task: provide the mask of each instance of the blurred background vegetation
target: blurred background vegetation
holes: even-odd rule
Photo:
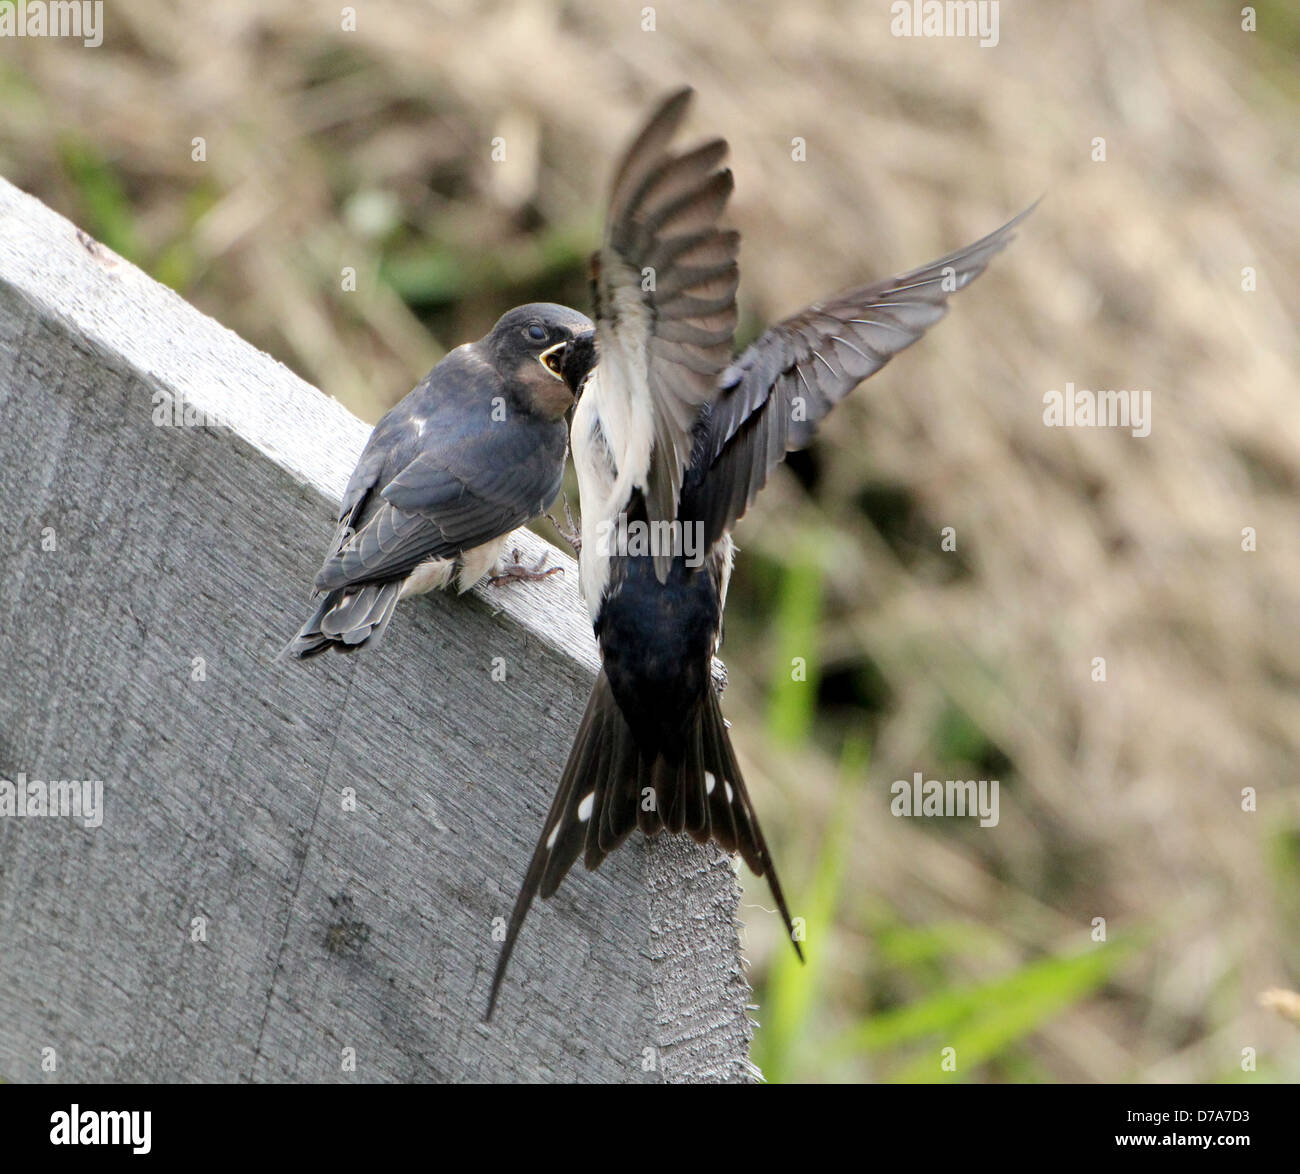
[[[762,883],[746,877],[744,937],[758,1004],[755,1058],[770,1080],[1215,1081],[1300,1079],[1300,1028],[1260,1002],[1264,990],[1300,986],[1299,645],[1300,418],[1295,390],[1300,15],[1283,0],[1256,5],[1258,32],[1243,32],[1240,3],[1002,3],[999,43],[893,38],[884,0],[795,5],[756,0],[656,4],[652,31],[640,0],[364,1],[345,31],[339,5],[272,0],[109,0],[102,48],[45,40],[0,44],[0,172],[373,422],[448,348],[484,332],[502,309],[535,298],[587,306],[586,257],[598,238],[612,159],[656,95],[683,81],[698,88],[693,129],[729,138],[738,188],[730,217],[743,233],[742,342],[771,320],[843,286],[919,264],[982,235],[1046,191],[1020,238],[929,337],[853,395],[743,521],[727,628],[728,706],[744,765],[793,906],[808,922],[808,967],[793,965]],[[1152,434],[1043,427],[1042,395],[1069,382],[1085,388],[1152,388]],[[1000,824],[891,817],[890,784],[921,770],[927,778],[998,778]],[[940,550],[941,528],[955,528],[957,551]]]

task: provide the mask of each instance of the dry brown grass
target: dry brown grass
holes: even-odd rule
[[[1300,806],[1297,802],[1300,424],[1293,373],[1297,352],[1296,91],[1277,39],[1239,32],[1237,6],[1113,3],[1002,6],[1001,46],[891,38],[887,4],[660,3],[655,33],[639,31],[641,3],[366,3],[357,33],[343,34],[322,6],[243,0],[222,3],[110,3],[108,43],[93,53],[51,43],[5,46],[0,170],[84,224],[85,198],[61,161],[62,135],[74,132],[123,177],[144,261],[177,266],[185,295],[372,419],[439,355],[425,328],[375,271],[382,244],[364,231],[366,199],[391,195],[410,238],[435,238],[469,265],[489,250],[498,267],[430,316],[444,346],[480,331],[515,293],[582,299],[574,264],[547,262],[536,242],[582,250],[595,233],[611,158],[655,94],[683,80],[698,87],[695,128],[730,138],[737,181],[733,218],[744,234],[742,300],[756,323],[852,282],[924,262],[991,229],[1044,191],[1048,195],[1017,242],[934,333],[859,392],[827,425],[814,501],[788,476],[766,494],[738,536],[751,559],[780,558],[798,527],[834,536],[818,660],[836,670],[873,664],[890,695],[881,710],[829,709],[809,746],[778,752],[762,735],[761,685],[772,665],[754,624],[729,644],[732,719],[789,889],[806,884],[831,805],[838,734],[869,722],[874,759],[854,817],[847,895],[829,945],[828,983],[811,1030],[828,1040],[877,1004],[923,993],[922,979],[880,975],[870,934],[882,908],[907,925],[966,919],[991,929],[998,948],[947,962],[946,981],[959,984],[1086,941],[1091,918],[1150,929],[1153,939],[1106,993],[1051,1021],[1028,1046],[1029,1071],[1047,1079],[1196,1080],[1230,1078],[1249,1045],[1273,1077],[1300,1079],[1294,1030],[1258,1005],[1258,992],[1300,983]],[[933,778],[964,764],[936,760],[935,729],[955,704],[1007,758],[1000,827],[968,836],[889,816],[888,784],[920,768]],[[1152,389],[1152,435],[1044,428],[1041,396],[1064,385]],[[887,541],[853,503],[864,489],[882,484],[908,501],[915,547]],[[952,574],[936,548],[941,526],[955,526],[966,574]],[[779,944],[758,915],[749,934],[759,966]],[[877,1070],[857,1059],[813,1076],[867,1077]],[[359,292],[339,294],[340,266],[360,269]],[[488,161],[494,134],[507,136],[508,165]],[[190,162],[192,136],[207,138],[209,162]],[[1242,266],[1258,267],[1259,290],[1242,292]],[[790,161],[792,137],[808,139],[808,162]],[[1242,787],[1258,791],[1258,813],[1241,812]],[[1095,656],[1107,658],[1107,683],[1089,678]],[[1106,137],[1107,162],[1090,160],[1093,137]],[[1245,526],[1256,528],[1259,550],[1242,552]]]

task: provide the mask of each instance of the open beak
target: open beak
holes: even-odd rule
[[[556,379],[565,382],[564,361],[569,342],[567,340],[556,344],[539,354],[539,360],[546,370]]]

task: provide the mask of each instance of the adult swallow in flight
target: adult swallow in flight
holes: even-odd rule
[[[593,323],[583,314],[557,304],[537,303],[518,307],[504,314],[485,337],[452,350],[376,425],[346,488],[330,553],[315,579],[315,611],[280,655],[302,659],[332,648],[349,652],[380,639],[399,599],[456,582],[463,593],[494,568],[511,531],[541,515],[560,491],[567,445],[567,418],[595,360]],[[507,577],[530,577],[534,572],[509,566]]]
[[[676,154],[669,146],[692,97],[687,88],[669,96],[633,143],[616,172],[603,245],[594,260],[598,364],[573,416],[572,445],[581,499],[580,580],[603,662],[510,920],[491,990],[489,1016],[521,925],[536,893],[549,898],[579,855],[592,870],[634,830],[682,832],[739,853],[755,874],[765,876],[799,956],[789,912],[730,740],[709,671],[719,640],[733,553],[730,531],[787,452],[805,446],[830,408],[943,316],[949,294],[968,285],[1006,244],[1023,215],[978,242],[915,271],[843,292],[775,325],[733,360],[739,237],[717,225],[732,189],[731,171],[718,167],[727,149],[722,139]],[[633,550],[625,535],[649,537]]]

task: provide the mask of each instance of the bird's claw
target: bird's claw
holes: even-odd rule
[[[580,554],[582,545],[580,523],[574,520],[566,494],[562,494],[562,501],[566,525],[562,525],[553,515],[548,513],[547,518],[551,521],[557,532],[571,547],[576,555]]]
[[[545,579],[557,573],[562,573],[565,568],[558,566],[542,570],[547,560],[547,553],[544,551],[534,565],[529,567],[522,562],[519,549],[515,548],[511,553],[512,562],[502,566],[488,580],[490,585],[497,586],[514,581],[537,581]]]

